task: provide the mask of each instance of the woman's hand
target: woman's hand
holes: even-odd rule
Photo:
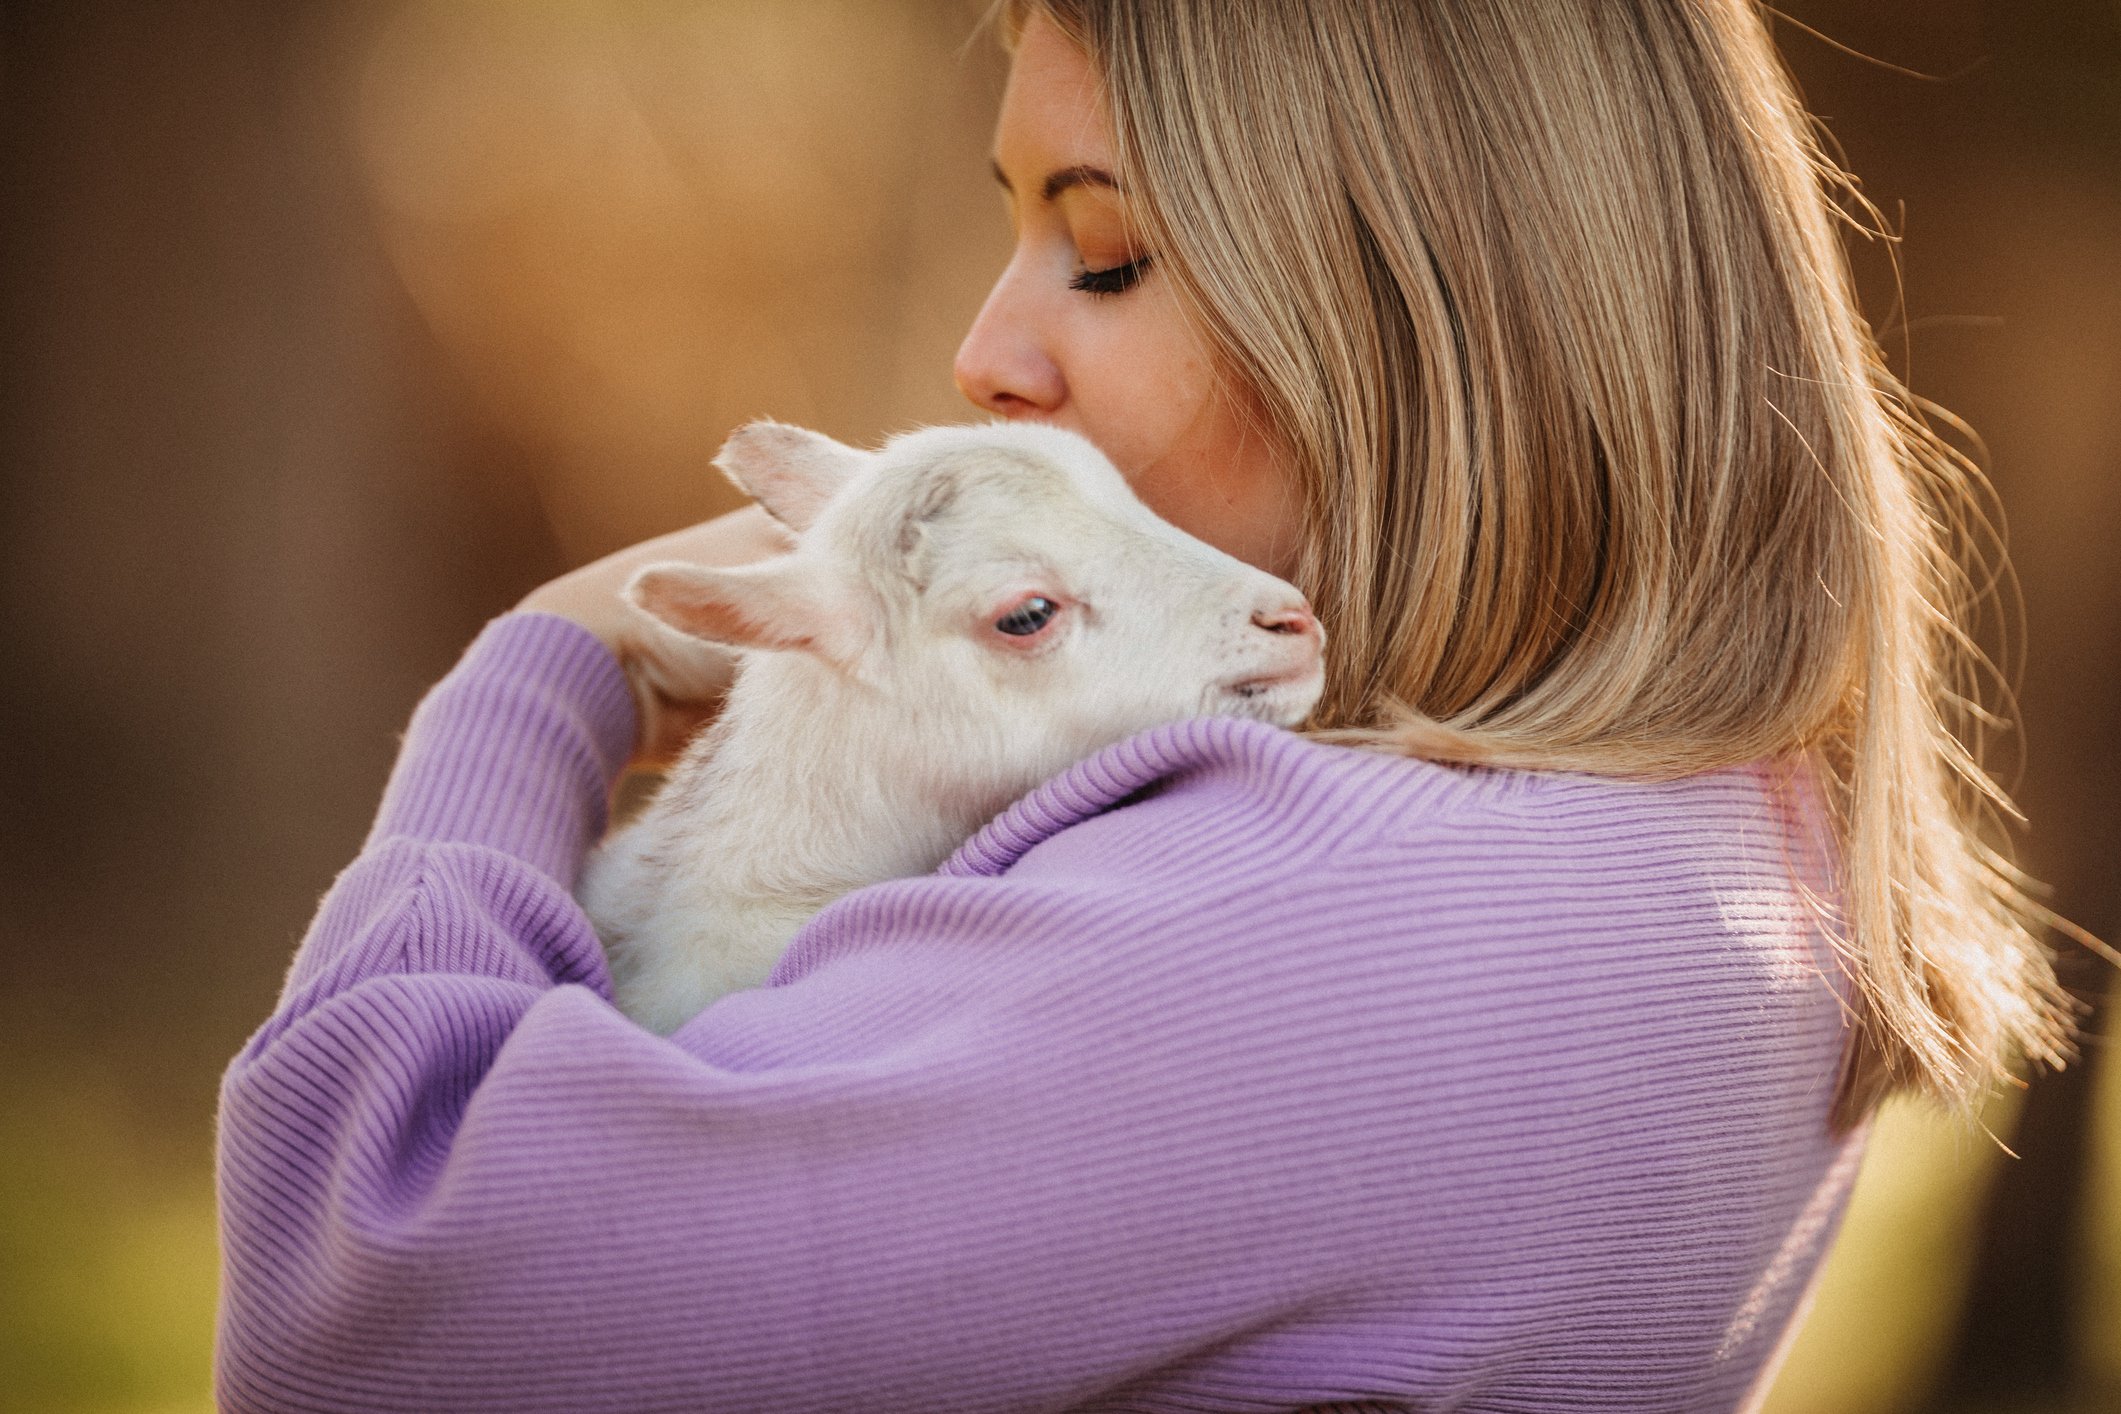
[[[650,767],[666,764],[718,710],[734,673],[734,654],[670,630],[626,603],[619,594],[637,568],[660,561],[685,561],[718,568],[747,564],[789,551],[795,543],[789,533],[754,504],[683,530],[638,543],[559,577],[533,591],[516,606],[520,610],[552,613],[574,620],[595,633],[616,656],[634,690],[640,718],[632,765]]]

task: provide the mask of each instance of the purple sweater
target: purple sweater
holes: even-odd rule
[[[593,636],[562,618],[520,613],[496,620],[417,710],[369,842],[323,900],[274,1014],[228,1069],[221,1100],[219,1397],[231,1410],[762,1411],[1275,1411],[1336,1402],[1472,1410],[1731,1410],[1762,1380],[1837,1223],[1861,1146],[1826,1129],[1843,1023],[1827,957],[1790,878],[1825,883],[1810,802],[1780,809],[1765,768],[1644,786],[1582,776],[1457,770],[1309,741],[1249,720],[1197,719],[1153,729],[1083,761],[1010,808],[932,875],[857,891],[805,927],[767,986],[723,998],[667,1040],[615,1012],[598,940],[569,893],[634,731],[620,669]]]

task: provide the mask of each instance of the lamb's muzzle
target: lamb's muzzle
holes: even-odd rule
[[[1254,625],[1270,632],[1318,636],[1321,631],[1306,601],[1299,595],[1292,601],[1284,601],[1278,605],[1255,609],[1250,619]]]

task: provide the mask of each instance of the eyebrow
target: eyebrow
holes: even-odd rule
[[[1041,187],[1042,198],[1050,203],[1066,190],[1081,186],[1102,187],[1116,192],[1120,190],[1119,183],[1109,171],[1092,165],[1078,164],[1057,171],[1048,176]],[[990,163],[995,178],[1005,190],[1013,193],[1014,189],[997,160]]]

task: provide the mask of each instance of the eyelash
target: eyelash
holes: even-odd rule
[[[1070,282],[1070,288],[1098,296],[1122,294],[1136,285],[1152,265],[1152,257],[1144,256],[1121,265],[1098,271],[1082,270]]]

